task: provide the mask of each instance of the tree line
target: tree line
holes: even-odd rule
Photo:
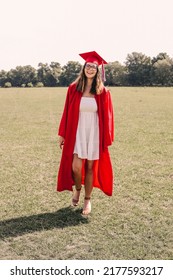
[[[111,62],[105,66],[106,80],[105,85],[114,86],[173,86],[173,59],[166,53],[160,53],[155,57],[152,58],[140,52],[133,52],[130,54],[128,54],[124,65],[117,61]],[[81,70],[82,65],[78,62],[74,61],[69,61],[67,64],[61,67],[60,63],[56,62],[46,63],[38,63],[38,70],[29,65],[25,66],[18,66],[14,69],[8,71],[0,70],[0,87],[46,87],[67,86],[75,80]]]

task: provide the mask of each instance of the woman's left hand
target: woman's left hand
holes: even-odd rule
[[[59,145],[62,150],[65,140],[61,135],[59,138]]]

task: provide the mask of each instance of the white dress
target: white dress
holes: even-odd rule
[[[82,159],[95,160],[99,159],[99,126],[97,110],[97,104],[95,98],[89,97],[82,97],[81,99],[79,113],[79,118],[76,136],[76,140],[74,149],[74,153],[79,155],[77,156]]]

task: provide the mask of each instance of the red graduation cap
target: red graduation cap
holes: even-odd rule
[[[90,51],[92,52],[88,52],[80,54],[79,55],[87,62],[96,63],[97,65],[106,64],[108,63],[96,52],[94,51]]]
[[[85,52],[87,53],[78,54],[87,62],[94,63],[98,65],[98,66],[101,65],[102,65],[102,80],[104,81],[106,80],[105,77],[104,64],[108,64],[107,63],[97,52],[93,51],[89,52]]]

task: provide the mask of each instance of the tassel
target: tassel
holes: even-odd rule
[[[106,80],[105,71],[103,61],[102,62],[102,81],[105,82]]]

